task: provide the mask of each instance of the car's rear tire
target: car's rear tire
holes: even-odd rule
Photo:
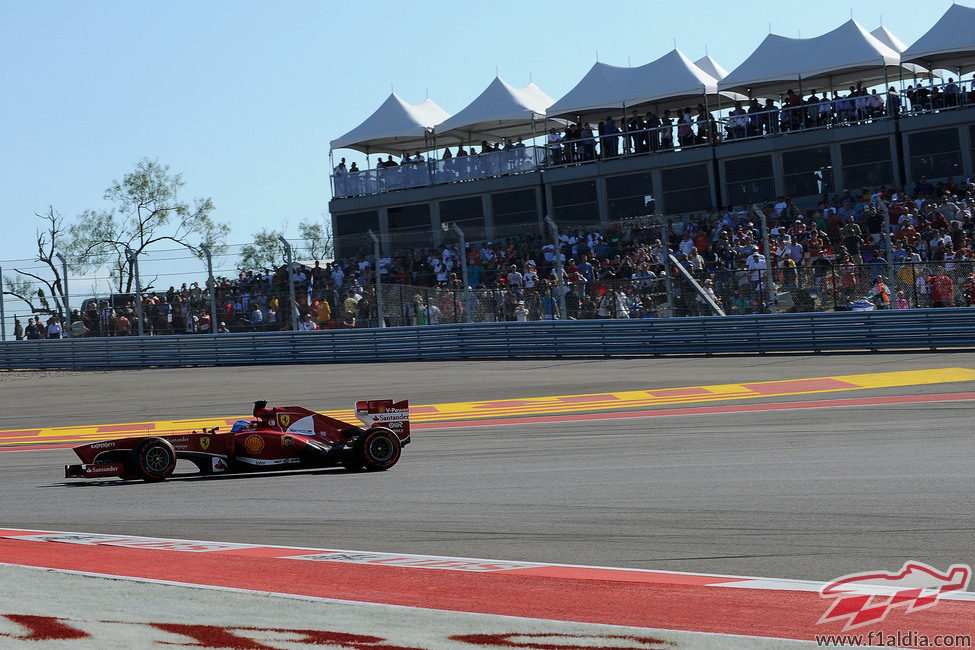
[[[368,430],[356,440],[353,460],[358,465],[370,471],[381,471],[391,468],[399,460],[401,453],[401,444],[397,435],[389,429],[382,427],[375,427]]]
[[[160,438],[147,438],[137,443],[133,449],[126,466],[126,475],[139,478],[147,482],[156,482],[164,480],[172,474],[176,464],[176,454],[174,448],[167,440]]]

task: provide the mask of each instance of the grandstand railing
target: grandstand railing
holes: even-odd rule
[[[216,366],[467,359],[506,359],[552,357],[614,357],[771,353],[806,353],[846,351],[975,349],[975,308],[888,311],[735,316],[670,319],[611,320],[516,323],[454,324],[437,327],[398,327],[293,333],[289,332],[155,337],[98,338],[0,342],[0,369]]]
[[[702,114],[693,109],[691,122],[681,127],[681,111],[675,111],[662,125],[660,120],[634,129],[632,117],[624,116],[618,121],[615,132],[599,133],[597,124],[592,127],[593,137],[478,154],[459,158],[411,162],[398,166],[332,175],[333,195],[338,198],[381,193],[403,189],[467,181],[628,156],[636,156],[823,129],[858,125],[876,121],[910,117],[975,106],[975,82],[969,82],[972,90],[966,90],[964,83],[954,81],[912,86],[890,94],[885,87],[873,94],[850,96],[821,92],[813,102],[810,96],[793,106],[780,97],[780,106],[749,111],[749,102],[742,101],[742,114],[732,114],[732,106],[721,107],[716,118],[711,112],[716,107],[708,107]]]

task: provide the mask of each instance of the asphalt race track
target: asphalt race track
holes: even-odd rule
[[[76,459],[68,449],[0,453],[0,524],[12,527],[641,568],[819,580],[870,568],[897,567],[910,558],[938,566],[975,560],[973,401],[894,403],[843,407],[420,430],[394,470],[377,474],[353,474],[335,470],[213,478],[177,477],[160,484],[63,481],[61,466]],[[325,409],[345,408],[365,397],[409,398],[414,404],[673,387],[958,366],[975,369],[975,354],[859,355],[429,363],[62,373],[0,374],[0,429],[244,414],[255,398]],[[856,391],[855,398],[971,392],[971,382]],[[767,402],[849,398],[855,395],[821,394],[763,400]]]

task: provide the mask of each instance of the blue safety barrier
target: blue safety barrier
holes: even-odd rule
[[[294,333],[289,332],[8,341],[0,345],[0,369],[58,368],[71,369],[127,367],[319,363],[409,360],[492,359],[619,356],[698,355],[741,353],[805,353],[809,352],[975,349],[975,308],[814,313],[661,319],[516,322],[319,331]]]

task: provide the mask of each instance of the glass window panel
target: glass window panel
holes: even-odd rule
[[[596,190],[595,181],[585,181],[583,182],[569,183],[552,186],[551,190],[553,206],[556,207],[596,202]]]
[[[335,215],[335,236],[342,236],[366,233],[370,229],[379,234],[379,222],[378,211],[364,211],[355,213],[339,214]]]
[[[756,179],[773,178],[771,155],[765,155],[729,160],[724,163],[725,169],[725,179],[726,183],[731,183]]]
[[[528,211],[535,212],[537,208],[536,203],[536,193],[534,189],[527,189],[493,194],[491,197],[494,216],[496,221],[499,215],[523,213]]]
[[[430,208],[429,204],[415,204],[413,205],[397,207],[388,209],[388,219],[389,231],[420,230],[429,230],[431,227],[430,212]]]
[[[439,205],[440,209],[440,217],[442,223],[468,221],[483,220],[483,204],[480,196],[458,199],[441,201]]]
[[[960,151],[959,134],[957,128],[950,128],[909,134],[910,156],[916,156]]]
[[[844,167],[892,160],[889,138],[880,138],[856,142],[846,143],[841,145],[842,158]]]

